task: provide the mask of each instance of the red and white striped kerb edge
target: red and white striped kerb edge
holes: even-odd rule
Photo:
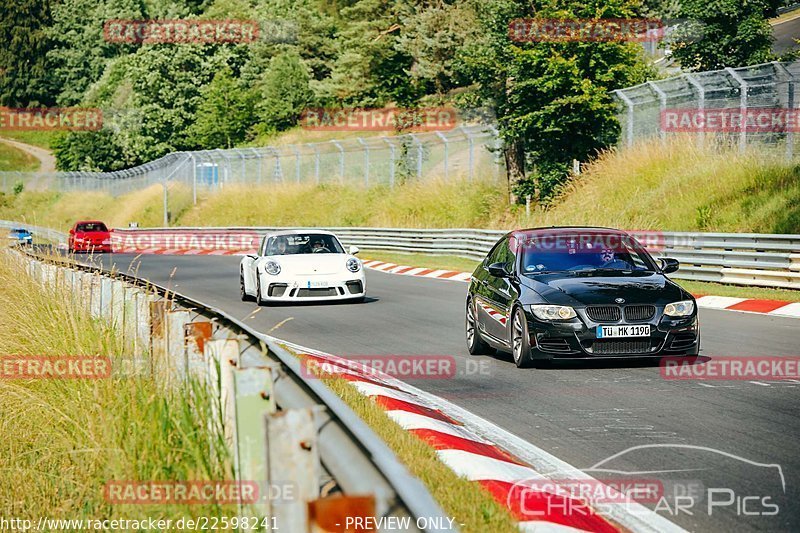
[[[497,502],[507,508],[519,523],[521,531],[544,531],[562,533],[582,531],[599,532],[616,532],[636,529],[635,523],[629,523],[626,514],[633,503],[619,504],[615,512],[607,512],[608,504],[604,504],[605,512],[597,512],[585,501],[566,495],[549,492],[535,483],[550,479],[530,465],[475,432],[426,399],[418,389],[375,369],[366,367],[362,363],[289,343],[279,341],[294,349],[300,357],[312,359],[317,363],[337,367],[336,375],[349,381],[362,395],[372,398],[394,422],[435,449],[439,459],[459,476],[479,484],[489,492]],[[636,519],[659,523],[662,529],[669,531],[682,531],[671,523],[645,508],[638,508],[643,515]]]
[[[705,308],[718,309],[766,314],[777,316],[800,318],[800,302],[789,302],[777,300],[737,298],[733,297],[702,295],[695,295],[698,307]],[[364,260],[364,267],[388,273],[468,282],[471,278],[470,273],[445,270],[437,270],[399,265],[393,263],[371,260]]]

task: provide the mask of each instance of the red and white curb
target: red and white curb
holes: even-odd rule
[[[538,482],[554,479],[584,480],[595,483],[592,477],[528,442],[446,400],[357,362],[273,338],[276,342],[284,344],[303,357],[314,359],[320,369],[329,364],[336,375],[348,380],[363,395],[371,398],[399,425],[435,449],[439,459],[459,476],[480,484],[518,520],[521,531],[562,533],[582,531],[597,532],[680,532],[684,530],[657,513],[635,502],[603,503],[602,513],[585,502],[572,497],[544,491]]]
[[[766,314],[774,316],[800,318],[800,302],[789,302],[777,300],[751,299],[719,296],[695,295],[698,307],[703,308]],[[397,264],[373,260],[365,260],[363,263],[365,267],[388,273],[468,282],[471,277],[470,273],[445,270],[437,270],[406,266]]]

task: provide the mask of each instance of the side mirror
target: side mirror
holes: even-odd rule
[[[507,269],[506,263],[499,262],[488,265],[487,269],[490,274],[491,275],[498,278],[504,278],[509,277],[510,273]]]
[[[662,272],[665,274],[668,274],[677,271],[679,268],[680,264],[678,260],[671,258],[661,258],[660,260]]]
[[[74,235],[75,233],[74,227],[73,229],[70,229],[69,232],[70,235]]]
[[[355,255],[359,253],[360,249],[356,246],[350,246],[349,250],[349,254],[351,255]]]

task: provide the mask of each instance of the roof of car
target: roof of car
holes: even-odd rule
[[[614,228],[595,226],[548,226],[546,227],[541,227],[513,230],[507,233],[507,235],[511,235],[515,233],[538,233],[545,234],[559,231],[560,230],[571,233],[587,231],[599,231],[611,233],[626,234],[626,231]]]
[[[331,235],[336,236],[333,232],[325,230],[309,228],[302,229],[293,229],[273,231],[269,232],[268,236],[274,236],[289,235],[301,233],[309,233]]]
[[[101,221],[97,220],[80,220],[75,223],[76,225],[83,224],[100,224],[105,225],[105,223]]]

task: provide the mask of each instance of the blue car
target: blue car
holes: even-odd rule
[[[31,232],[23,228],[14,228],[16,229],[11,229],[8,235],[8,238],[11,245],[31,245],[33,240],[33,236]]]

